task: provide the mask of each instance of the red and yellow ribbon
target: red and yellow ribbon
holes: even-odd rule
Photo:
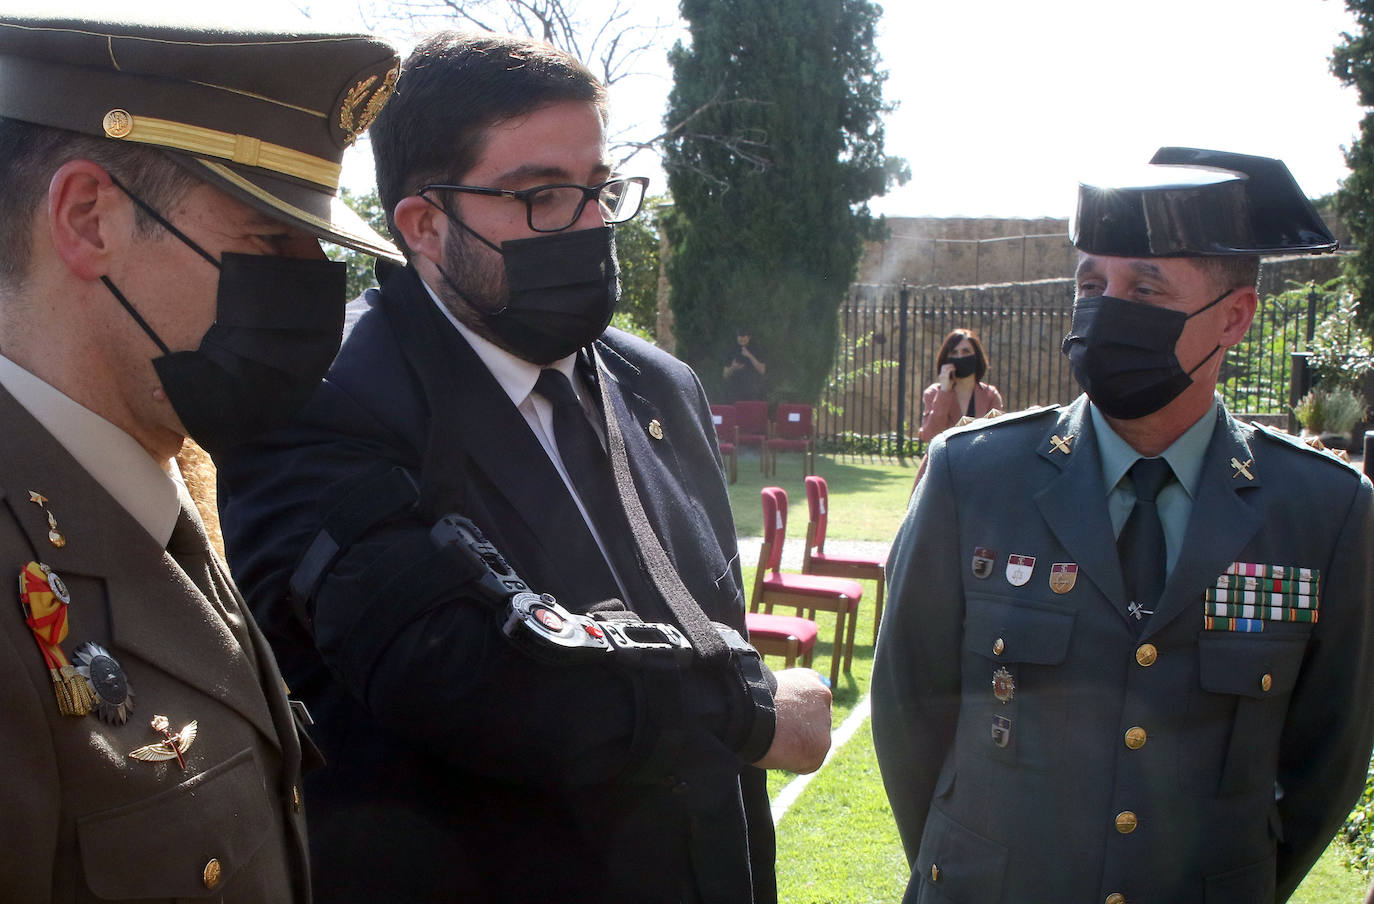
[[[31,561],[21,570],[19,580],[20,599],[25,612],[26,622],[33,634],[50,672],[60,711],[65,715],[86,715],[92,710],[93,701],[87,681],[71,664],[61,646],[68,634],[67,603],[53,589],[48,570],[36,561]]]

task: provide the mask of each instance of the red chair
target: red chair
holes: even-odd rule
[[[751,612],[746,614],[746,626],[750,643],[762,654],[784,656],[785,668],[792,668],[800,655],[803,666],[810,666],[819,629],[814,621],[798,617]]]
[[[768,475],[776,472],[776,457],[779,452],[802,452],[804,474],[809,475],[814,472],[813,405],[781,403],[777,407],[772,433],[765,443]]]
[[[711,405],[710,409],[721,455],[728,464],[729,483],[734,484],[737,479],[736,437],[738,433],[736,409],[731,405]]]
[[[875,645],[884,604],[885,578],[885,561],[879,559],[830,556],[824,552],[828,507],[828,489],[825,479],[819,476],[807,476],[805,480],[809,511],[806,546],[803,556],[802,573],[821,576],[850,578],[858,580],[870,579],[876,581],[875,617],[873,637]]]
[[[761,472],[765,470],[766,456],[764,445],[769,435],[768,408],[767,401],[736,401],[734,405],[736,413],[738,432],[735,442],[738,447],[753,446],[759,448]]]
[[[775,604],[796,607],[798,616],[806,609],[808,618],[814,621],[817,609],[837,613],[830,678],[832,688],[837,686],[842,652],[846,674],[851,670],[855,626],[863,588],[857,581],[781,572],[780,565],[786,532],[787,498],[785,491],[777,487],[766,487],[761,490],[763,514],[763,537],[750,606],[750,612],[758,612],[760,605],[770,615]]]

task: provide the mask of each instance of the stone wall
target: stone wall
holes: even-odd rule
[[[891,233],[887,241],[867,243],[855,282],[863,284],[896,284],[949,286],[1020,282],[1063,277],[1072,272],[1077,254],[1067,240],[1067,220],[1050,218],[1028,219],[998,218],[915,218],[891,217],[886,220]]]
[[[855,281],[862,285],[954,286],[1028,282],[1070,276],[1076,267],[1077,253],[1067,240],[1068,220],[1052,218],[922,218],[888,217],[890,236],[885,242],[867,242]],[[1346,247],[1349,242],[1344,225],[1332,218],[1328,224]]]

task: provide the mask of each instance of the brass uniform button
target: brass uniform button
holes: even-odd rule
[[[1267,673],[1262,676],[1260,683],[1260,688],[1266,693],[1270,691],[1272,687],[1272,674]]]
[[[1106,897],[1104,904],[1126,904],[1126,899],[1121,893],[1113,893]]]
[[[937,864],[932,864],[931,869],[931,882],[938,882],[940,877],[940,871]]]
[[[220,862],[216,859],[212,858],[205,865],[202,876],[204,886],[211,891],[217,887],[221,879],[222,871]]]
[[[299,811],[301,807],[301,793],[298,785],[293,785],[291,789],[291,799],[293,810]]]
[[[1005,644],[1003,639],[999,637],[994,641],[993,648],[994,655],[1001,655],[1005,649]]]
[[[663,440],[664,432],[661,423],[656,419],[649,421],[648,432],[651,437],[656,440]]]
[[[1145,729],[1138,726],[1134,726],[1127,730],[1124,737],[1126,746],[1132,750],[1137,750],[1143,747],[1147,740],[1147,733]]]
[[[1135,654],[1136,660],[1141,667],[1148,667],[1154,664],[1158,657],[1158,653],[1157,649],[1153,644],[1145,643],[1138,647]]]
[[[1137,828],[1138,822],[1135,812],[1129,811],[1123,811],[1116,816],[1115,825],[1118,832],[1122,834],[1129,834]]]

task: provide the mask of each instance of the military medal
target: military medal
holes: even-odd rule
[[[973,576],[980,579],[987,579],[992,573],[997,551],[986,547],[976,547],[973,552],[971,568]]]
[[[1012,554],[1009,558],[1006,568],[1006,575],[1008,582],[1014,586],[1023,586],[1030,580],[1036,559],[1032,556],[1018,555]]]
[[[1068,593],[1075,585],[1079,566],[1075,563],[1053,563],[1049,578],[1049,584],[1052,591],[1058,594]]]
[[[102,719],[111,724],[124,724],[134,707],[132,689],[120,665],[108,651],[97,644],[89,642],[76,649],[77,672],[87,680],[92,694],[95,712]]]
[[[39,506],[45,513],[49,527],[48,539],[53,546],[59,548],[64,547],[66,543],[65,536],[59,531],[56,519],[52,512],[47,506],[47,498],[35,491],[29,491],[30,501]]]
[[[1004,668],[999,668],[994,671],[992,684],[994,696],[1002,703],[1006,703],[1014,698],[1015,690],[1015,681],[1011,672]]]
[[[197,732],[197,722],[193,720],[175,735],[169,731],[170,723],[165,715],[155,715],[150,724],[153,730],[162,734],[163,740],[157,743],[143,746],[129,753],[129,757],[146,762],[161,762],[175,758],[182,771],[186,769],[184,754],[194,742]]]
[[[1000,715],[995,715],[992,720],[991,733],[993,743],[1000,748],[1004,748],[1008,746],[1010,739],[1011,723],[1010,719]]]
[[[21,571],[19,577],[19,594],[26,621],[32,632],[49,670],[59,710],[64,715],[85,716],[92,710],[93,700],[87,680],[70,664],[60,644],[68,635],[67,611],[70,595],[62,579],[46,565],[31,560]]]

